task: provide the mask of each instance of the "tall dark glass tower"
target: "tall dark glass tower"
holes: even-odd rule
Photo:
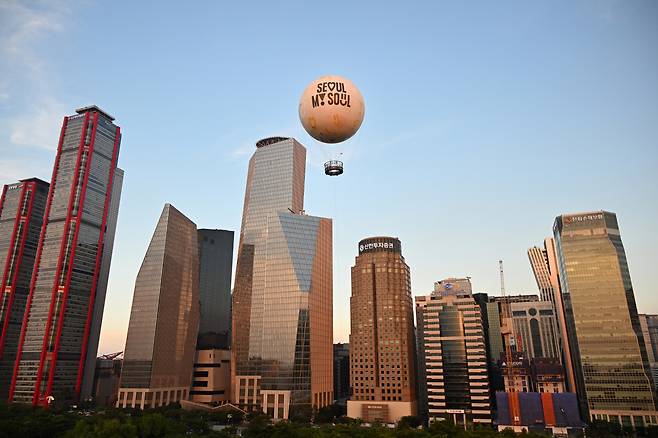
[[[582,412],[592,420],[599,419],[618,422],[625,426],[644,426],[648,423],[656,424],[656,404],[647,353],[644,344],[627,261],[615,213],[600,211],[596,212],[557,216],[554,229],[561,287],[570,346],[576,379],[576,386]]]
[[[17,358],[8,397],[10,401],[29,403],[36,405],[64,404],[91,397],[96,356],[118,211],[123,172],[117,166],[120,141],[120,128],[113,123],[114,118],[95,106],[79,108],[76,115],[65,117],[61,131],[39,244],[18,347]]]
[[[0,400],[7,399],[28,294],[40,232],[41,231],[49,184],[36,178],[32,178],[4,186],[0,200],[0,354]]]
[[[230,345],[231,303],[231,276],[233,252],[234,235],[232,231],[208,229],[198,229],[199,258],[199,278],[200,312],[199,333],[197,343],[197,349],[228,349]]]

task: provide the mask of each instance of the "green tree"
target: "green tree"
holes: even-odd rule
[[[398,429],[406,429],[410,428],[415,429],[422,425],[422,418],[417,416],[404,416],[398,421],[397,426]]]

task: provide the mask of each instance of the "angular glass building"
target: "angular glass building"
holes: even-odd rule
[[[347,403],[347,416],[354,418],[360,418],[367,422],[379,421],[394,424],[403,417],[417,414],[416,368],[415,355],[415,337],[411,288],[410,270],[401,252],[401,240],[391,237],[373,237],[359,241],[359,254],[351,271],[352,288],[350,302],[351,329],[350,336],[350,376],[351,396]]]
[[[556,218],[554,228],[560,281],[572,359],[575,371],[577,391],[582,412],[587,418],[619,422],[625,426],[643,426],[647,424],[656,424],[656,408],[653,384],[650,374],[647,352],[644,344],[627,261],[615,213],[599,211],[588,213],[563,215]]]
[[[30,283],[32,276],[37,247],[42,226],[49,184],[36,178],[32,178],[4,186],[0,200],[0,370],[0,400],[6,401],[12,376]]]
[[[172,206],[166,203],[159,220],[136,279],[121,376],[117,407],[157,407],[187,399],[190,387],[199,320],[199,269],[197,231],[195,224]]]
[[[308,216],[303,211],[306,149],[293,138],[273,137],[259,141],[249,164],[232,306],[232,390],[234,402],[247,409],[260,409],[275,418],[288,418],[291,409],[310,414],[312,406],[320,408],[333,402],[332,357],[332,223],[330,219]]]
[[[199,258],[199,278],[200,312],[199,330],[197,345],[197,350],[212,349],[228,349],[230,345],[231,295],[231,282],[234,235],[233,231],[209,229],[198,229]]]
[[[95,106],[79,108],[76,115],[65,117],[61,131],[31,283],[18,346],[17,358],[8,397],[10,401],[46,405],[53,403],[60,405],[91,398],[97,350],[112,252],[123,174],[117,164],[121,134],[112,117]]]

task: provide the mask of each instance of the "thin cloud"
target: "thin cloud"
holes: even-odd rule
[[[56,148],[53,142],[57,135],[65,107],[52,92],[50,76],[52,73],[43,57],[39,46],[46,42],[54,34],[66,30],[71,12],[70,5],[61,1],[47,1],[30,3],[13,0],[0,1],[0,66],[6,75],[0,83],[0,103],[3,107],[12,109],[12,117],[0,121],[0,127],[3,134],[8,136],[9,143],[20,146],[27,146],[51,149]]]
[[[67,110],[64,105],[50,98],[43,98],[38,108],[34,108],[28,113],[10,120],[10,140],[14,145],[35,146],[47,149],[55,150],[57,146],[58,133],[60,129],[63,116]]]
[[[11,159],[0,159],[0,186],[6,184],[12,183],[22,179],[34,176],[40,177],[45,180],[49,179],[45,175],[49,172],[39,164],[34,162],[26,164],[25,160]]]

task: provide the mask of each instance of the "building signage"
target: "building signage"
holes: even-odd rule
[[[465,410],[461,409],[448,409],[447,408],[446,413],[451,414],[464,414],[465,412]]]
[[[566,216],[564,219],[565,224],[569,224],[575,222],[583,222],[587,221],[602,220],[603,216],[602,212],[597,214],[591,214],[575,216]]]
[[[359,247],[359,254],[366,252],[387,251],[393,251],[400,252],[400,242],[396,239],[374,239],[370,240],[368,239],[360,242]]]

